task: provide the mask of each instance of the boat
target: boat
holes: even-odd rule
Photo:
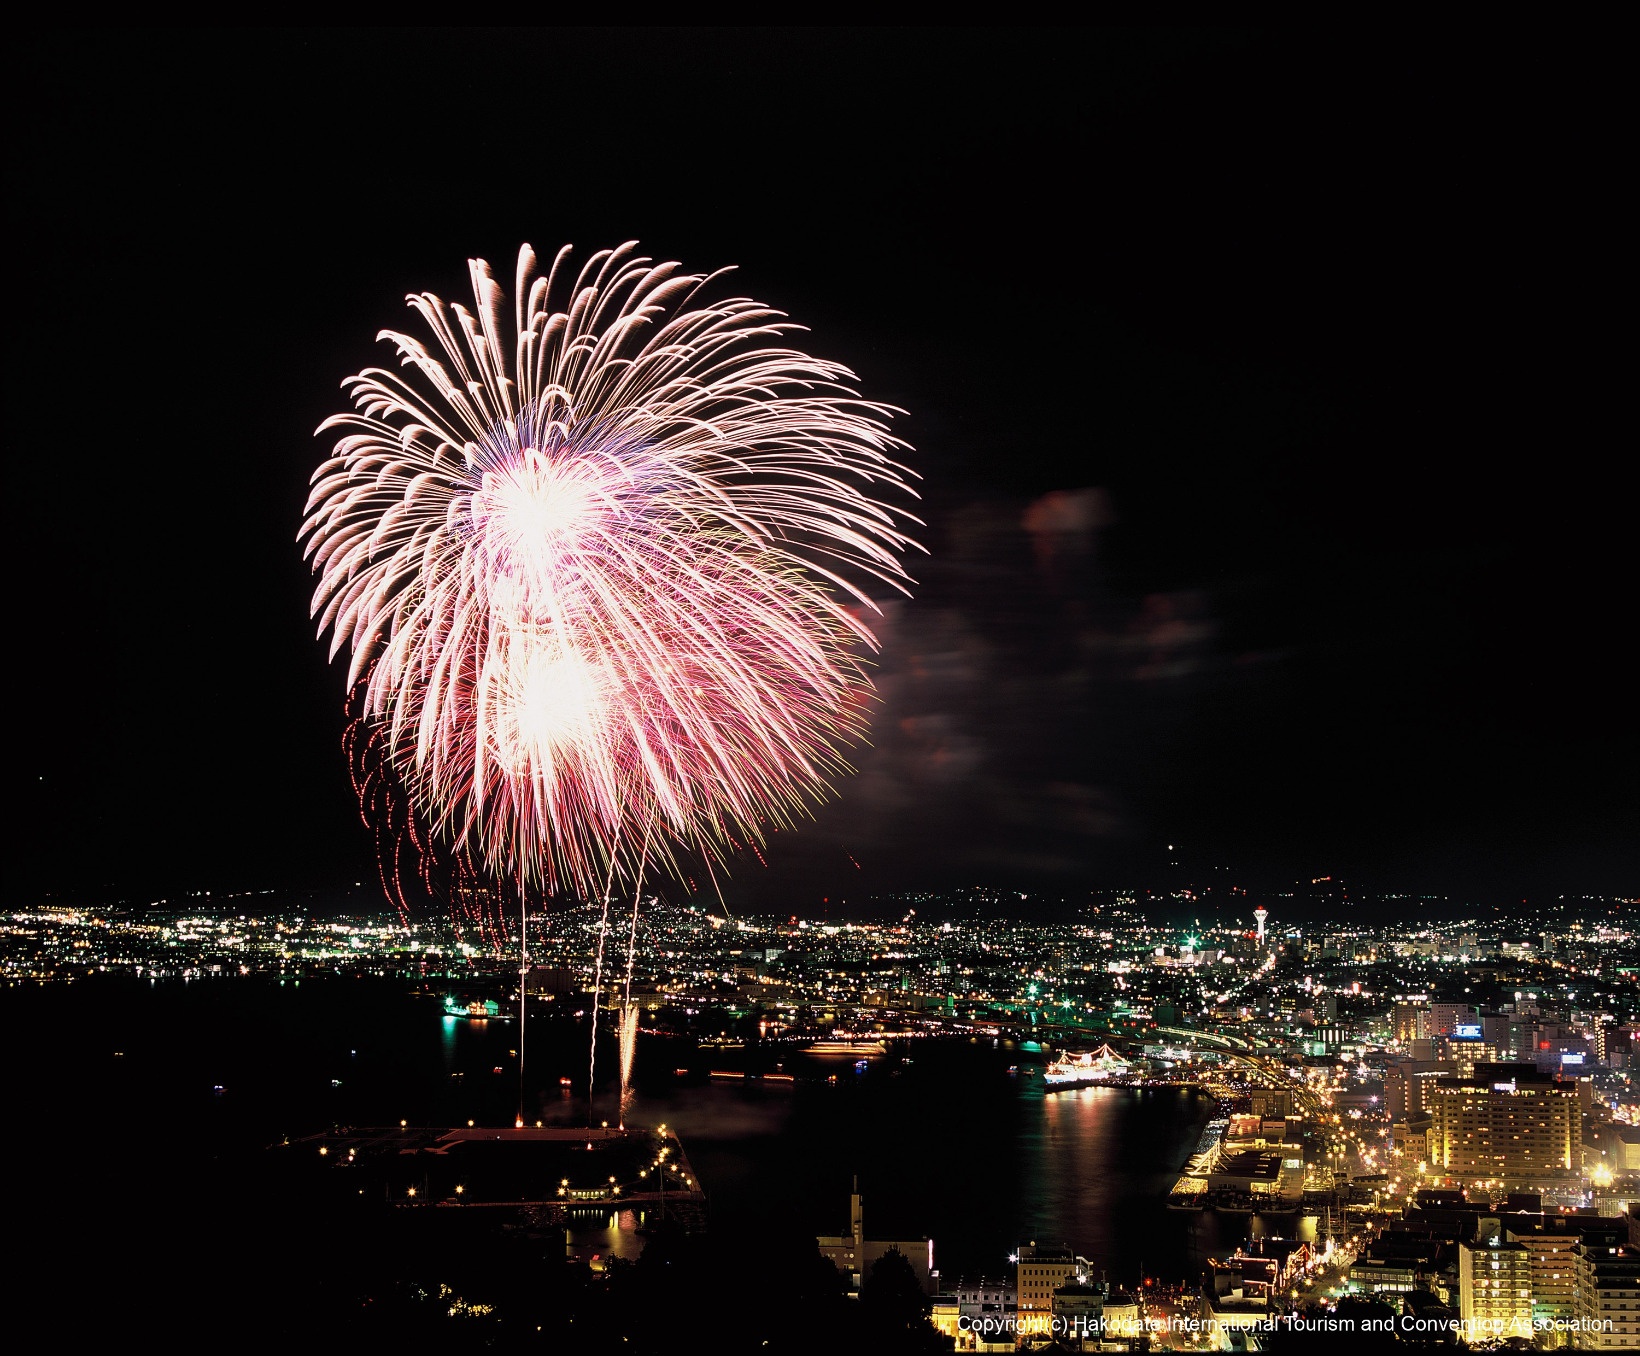
[[[1050,1092],[1083,1086],[1105,1084],[1132,1072],[1132,1065],[1116,1053],[1106,1044],[1093,1051],[1072,1055],[1067,1053],[1048,1065],[1044,1074],[1045,1090]]]
[[[483,1019],[499,1018],[502,1014],[499,1002],[493,999],[480,999],[470,998],[465,995],[450,994],[445,997],[443,1009],[444,1013],[448,1017]]]
[[[869,1056],[887,1054],[887,1042],[881,1039],[859,1038],[840,1038],[813,1042],[805,1048],[810,1055],[838,1055]]]

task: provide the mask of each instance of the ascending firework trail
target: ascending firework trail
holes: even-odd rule
[[[520,251],[511,306],[483,260],[470,262],[473,309],[424,293],[407,298],[430,338],[383,330],[399,355],[398,371],[371,367],[344,382],[355,407],[320,426],[343,433],[314,475],[301,536],[318,581],[312,607],[334,655],[346,645],[373,744],[439,848],[518,892],[602,898],[600,957],[612,890],[632,884],[635,908],[646,866],[676,872],[686,856],[714,864],[821,801],[863,728],[870,687],[861,657],[877,643],[859,614],[876,610],[871,588],[906,589],[908,472],[893,458],[906,446],[887,431],[891,408],[859,398],[848,370],[784,345],[796,325],[751,299],[706,300],[715,279],[637,257],[631,243],[571,268],[566,247],[541,278],[529,246]],[[623,1100],[627,1089],[634,916],[621,1021]],[[520,905],[520,1018],[528,954]]]

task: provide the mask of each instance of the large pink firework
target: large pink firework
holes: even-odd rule
[[[682,850],[712,860],[809,810],[845,767],[841,751],[862,733],[869,685],[861,657],[876,645],[865,622],[877,585],[904,590],[908,483],[885,406],[860,399],[848,370],[785,345],[793,326],[768,307],[743,298],[705,301],[706,278],[636,256],[629,244],[570,269],[566,247],[541,278],[529,246],[521,249],[511,307],[483,261],[472,261],[473,309],[423,294],[408,298],[432,341],[389,330],[402,370],[368,369],[347,380],[355,408],[324,423],[344,432],[315,475],[301,536],[319,578],[313,608],[333,653],[351,648],[351,675],[392,769],[435,834],[491,874],[526,887],[591,895]]]

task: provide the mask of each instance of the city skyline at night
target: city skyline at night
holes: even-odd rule
[[[27,31],[14,46],[7,210],[20,250],[8,402],[13,442],[14,852],[0,911],[0,1014],[10,1031],[21,1302],[50,1331],[375,1350],[754,1353],[1578,1348],[1640,1346],[1640,733],[1630,655],[1637,570],[1622,411],[1619,49],[1582,34],[1371,29],[819,27]]]

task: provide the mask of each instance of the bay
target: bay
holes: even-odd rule
[[[863,1193],[868,1238],[932,1239],[943,1278],[1003,1274],[1020,1244],[1064,1242],[1117,1284],[1193,1278],[1209,1251],[1234,1244],[1254,1221],[1165,1210],[1162,1200],[1212,1111],[1211,1098],[1190,1089],[1088,1089],[1044,1094],[1039,1053],[986,1037],[907,1042],[903,1058],[820,1060],[793,1053],[784,1062],[794,1081],[704,1078],[704,1065],[735,1060],[675,1038],[641,1037],[629,1121],[674,1128],[709,1195],[712,1234],[763,1249],[810,1249],[815,1234],[845,1232],[853,1184]],[[33,1157],[79,1206],[117,1198],[129,1210],[161,1209],[180,1192],[201,1192],[213,1165],[243,1164],[256,1146],[342,1124],[511,1124],[518,1102],[516,1022],[448,1019],[437,1000],[384,980],[248,976],[181,983],[111,977],[0,992],[0,1015],[15,1038],[12,1086],[50,1129],[31,1143]],[[586,1020],[548,1010],[530,1019],[526,1049],[530,1117],[562,1125],[617,1118],[613,1043],[600,1041],[598,1094],[588,1110]],[[629,1229],[606,1235],[605,1247],[617,1253],[639,1247]]]

